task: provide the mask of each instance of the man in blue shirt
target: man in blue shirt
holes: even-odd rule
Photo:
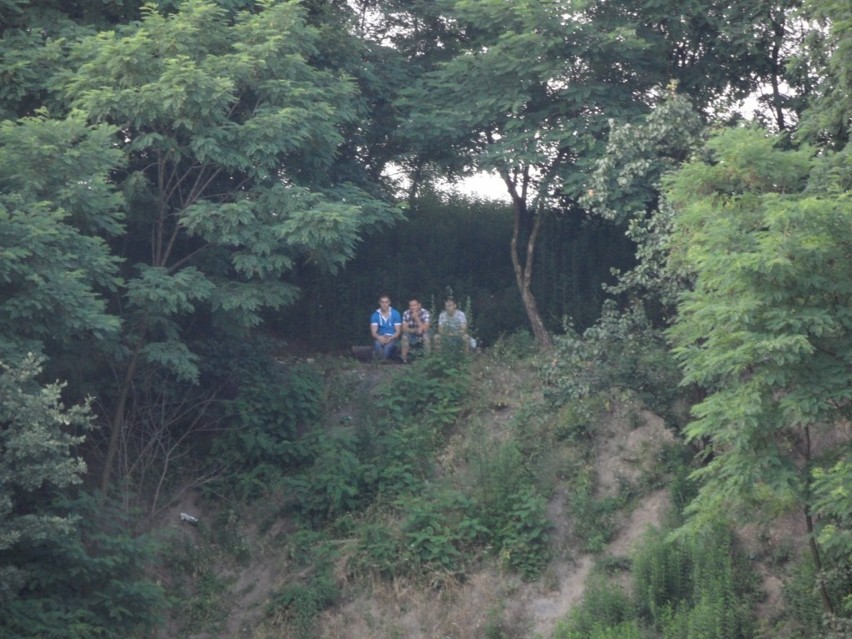
[[[388,295],[380,295],[379,300],[379,308],[371,315],[370,326],[371,334],[374,341],[374,358],[383,360],[387,360],[395,354],[398,340],[400,336],[402,323],[400,313],[391,307],[391,301]]]

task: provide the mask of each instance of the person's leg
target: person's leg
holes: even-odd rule
[[[398,341],[394,340],[385,345],[383,352],[383,359],[388,360],[392,358],[395,354],[397,349],[397,342]]]
[[[379,341],[374,341],[374,358],[377,359],[386,360],[390,358],[396,349],[396,341],[392,341],[386,344],[384,344]]]
[[[408,358],[422,357],[424,355],[426,340],[425,336],[416,334],[409,337],[410,346]]]
[[[410,339],[408,333],[403,333],[401,340],[401,357],[403,362],[407,363],[408,356],[410,345]]]

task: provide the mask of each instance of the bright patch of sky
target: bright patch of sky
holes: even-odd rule
[[[506,185],[503,181],[496,173],[480,172],[466,178],[455,184],[446,184],[441,186],[442,190],[453,191],[465,195],[490,200],[510,201]]]

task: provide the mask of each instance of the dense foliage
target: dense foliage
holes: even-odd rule
[[[18,368],[3,366],[0,378],[0,563],[0,608],[0,634],[12,637],[126,637],[129,632],[143,632],[159,625],[166,606],[164,590],[144,573],[154,553],[150,541],[130,533],[126,516],[120,509],[84,493],[68,490],[81,484],[86,464],[74,452],[92,423],[87,406],[64,407],[59,399],[61,390],[57,385],[41,386],[35,381],[40,369],[38,361],[30,355]]]
[[[566,636],[640,636],[650,629],[667,637],[748,637],[753,619],[731,602],[750,593],[723,519],[759,520],[797,511],[809,533],[790,592],[817,588],[824,617],[800,620],[806,631],[841,637],[850,625],[849,442],[852,335],[850,115],[850,8],[843,0],[601,2],[472,0],[403,1],[189,0],[78,2],[0,0],[0,628],[16,636],[140,636],[160,624],[166,600],[151,576],[157,551],[142,532],[179,488],[203,486],[210,501],[243,505],[276,494],[276,514],[298,526],[286,543],[303,552],[306,573],[274,596],[266,617],[309,637],[318,612],[335,601],[334,560],[353,576],[454,575],[487,557],[531,580],[541,573],[551,550],[542,446],[571,439],[574,529],[587,551],[599,551],[610,538],[610,514],[623,502],[600,498],[584,459],[598,409],[611,391],[656,410],[699,456],[678,534],[654,539],[633,560],[641,582],[632,600],[603,586],[563,629]],[[442,478],[437,459],[473,401],[467,360],[427,357],[371,398],[369,412],[352,421],[328,419],[358,388],[330,388],[320,370],[286,356],[287,343],[312,351],[366,342],[366,321],[378,292],[390,292],[398,309],[415,296],[436,314],[448,288],[460,296],[479,341],[510,358],[503,336],[525,325],[544,352],[542,403],[524,406],[512,437],[466,451],[470,475],[462,486]],[[438,185],[482,169],[500,176],[508,200],[493,201],[442,194]],[[749,95],[758,107],[749,125],[740,101]],[[198,550],[171,551],[187,564],[203,559]],[[345,534],[350,553],[344,562],[332,542]],[[728,562],[708,564],[699,540]],[[524,356],[537,351],[530,339],[515,338]],[[197,578],[194,594],[222,585]]]
[[[592,583],[583,601],[554,634],[554,639],[615,638],[656,636],[668,639],[745,639],[754,636],[755,629],[749,610],[755,592],[747,561],[737,548],[730,530],[716,526],[686,540],[668,541],[660,531],[654,530],[647,535],[641,548],[632,557],[633,587],[629,595],[620,587],[602,580]]]
[[[852,205],[836,184],[827,183],[808,149],[780,151],[760,132],[743,129],[722,134],[708,142],[709,159],[686,164],[670,181],[667,195],[680,212],[675,223],[672,243],[684,249],[672,255],[696,273],[696,287],[683,295],[678,320],[670,332],[688,381],[708,389],[708,396],[694,408],[695,419],[686,430],[688,438],[710,442],[707,465],[695,474],[704,481],[692,507],[696,523],[741,512],[774,514],[793,507],[802,512],[813,535],[813,472],[844,472],[834,465],[848,457],[848,443],[837,432],[837,425],[850,419],[849,404],[852,393],[852,273],[850,269]],[[834,613],[838,606],[825,583],[821,585],[826,612]],[[817,544],[810,545],[818,570],[824,564]],[[842,589],[849,584],[847,576],[838,575]]]

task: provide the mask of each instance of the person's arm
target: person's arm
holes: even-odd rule
[[[378,322],[377,313],[372,313],[370,320],[370,330],[373,340],[379,340],[378,330],[378,326],[379,326]]]
[[[463,342],[463,347],[466,353],[469,351],[469,338],[467,330],[467,322],[466,317],[463,312],[459,312],[461,313],[459,325],[459,331],[461,338]]]
[[[394,327],[395,331],[392,339],[396,340],[400,337],[402,330],[402,323],[401,318],[398,312],[397,312],[394,318]]]
[[[427,313],[425,321],[421,319],[419,313],[415,318],[417,326],[417,332],[421,335],[426,335],[430,328],[430,317]]]

